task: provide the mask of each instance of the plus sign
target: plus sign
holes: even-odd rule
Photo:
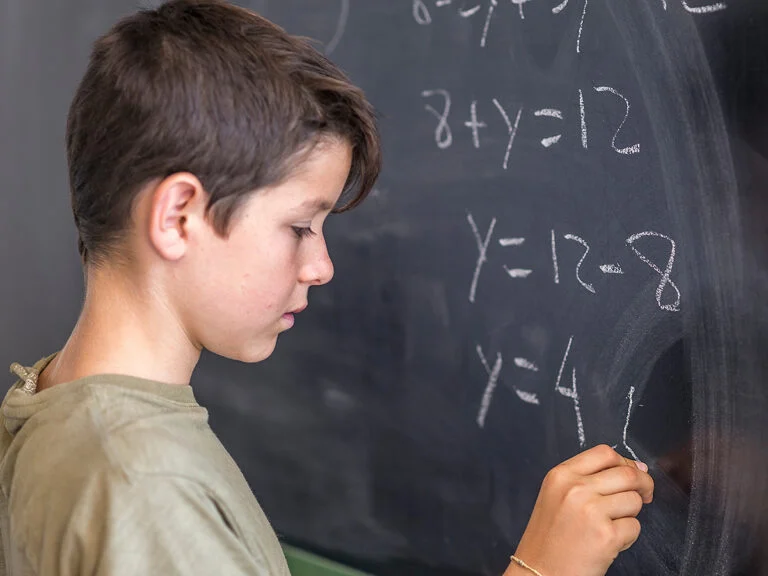
[[[473,143],[475,148],[479,148],[479,128],[485,128],[486,124],[483,122],[478,122],[477,115],[476,106],[477,102],[473,100],[471,104],[470,115],[470,120],[465,122],[464,125],[472,130],[473,139]]]

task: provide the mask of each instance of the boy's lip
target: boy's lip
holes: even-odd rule
[[[297,314],[306,309],[307,308],[307,304],[306,303],[301,306],[300,307],[289,312],[287,313],[292,314]]]

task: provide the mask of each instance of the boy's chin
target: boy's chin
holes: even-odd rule
[[[256,363],[267,359],[275,350],[277,342],[277,335],[270,339],[264,339],[250,347],[240,350],[236,357],[230,357],[231,359],[246,363]]]
[[[245,363],[256,363],[264,360],[271,356],[275,349],[277,343],[278,333],[276,332],[270,335],[263,335],[259,338],[255,338],[247,342],[225,342],[221,341],[217,342],[208,342],[204,347],[209,351],[221,357]]]

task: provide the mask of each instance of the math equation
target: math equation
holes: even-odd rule
[[[471,99],[457,105],[451,92],[443,86],[426,86],[416,97],[433,122],[431,132],[424,134],[438,150],[448,150],[458,138],[471,144],[472,150],[495,146],[501,171],[515,170],[515,140],[523,132],[539,146],[543,154],[556,147],[569,146],[631,159],[642,153],[643,146],[627,127],[634,121],[632,101],[637,97],[620,86],[603,81],[592,85],[584,84],[548,103],[519,102],[511,104],[503,98]],[[622,250],[605,261],[597,260],[590,251],[590,238],[576,230],[558,230],[554,225],[534,239],[499,231],[502,227],[495,217],[481,225],[468,210],[464,226],[469,226],[475,247],[474,269],[467,265],[467,301],[471,307],[477,303],[485,269],[490,266],[502,268],[509,283],[544,282],[559,284],[566,277],[589,298],[597,294],[596,277],[621,277],[629,267],[640,266],[656,276],[655,306],[667,313],[678,313],[684,298],[675,281],[677,245],[672,236],[662,231],[642,228],[622,239]],[[483,392],[478,401],[476,424],[484,428],[503,369],[534,372],[551,381],[551,392],[572,406],[574,427],[580,448],[586,447],[588,441],[581,410],[580,385],[574,359],[579,344],[573,334],[563,342],[561,363],[548,374],[536,359],[510,354],[512,362],[500,352],[490,356],[480,343],[475,345],[476,358],[487,377]],[[412,18],[419,27],[439,26],[446,14],[477,23],[476,33],[481,51],[486,49],[495,27],[504,26],[504,18],[518,18],[524,22],[529,4],[548,2],[544,0],[412,0]],[[590,0],[563,0],[548,7],[552,18],[572,18],[577,31],[573,49],[582,59],[582,37],[589,32]],[[693,15],[706,15],[726,9],[728,3],[685,0],[658,0],[658,11],[681,9]],[[631,385],[625,394],[626,402],[621,439],[616,444],[632,457],[638,457],[626,438],[637,389]],[[532,262],[526,258],[526,245],[531,242],[547,242],[547,261]],[[513,385],[511,389],[518,400],[532,407],[541,405],[539,394]],[[594,139],[589,126],[596,120],[611,128],[606,138]],[[593,118],[599,105],[598,99],[614,99],[608,117]],[[497,138],[484,138],[484,133],[495,124],[506,133],[503,143]],[[564,258],[560,250],[565,243],[580,247],[577,258]]]
[[[469,2],[462,0],[435,0],[431,3],[426,0],[412,0],[412,14],[415,21],[420,25],[427,26],[433,24],[432,11],[439,10],[453,10],[459,18],[470,19],[476,17],[482,21],[482,32],[480,36],[480,47],[486,47],[492,23],[498,16],[500,4],[507,4],[502,0],[488,0]],[[577,53],[581,53],[581,40],[588,14],[589,0],[580,1],[563,0],[551,7],[551,13],[556,16],[562,14],[567,14],[569,6],[573,5],[578,12],[579,24],[575,48]],[[724,10],[728,4],[724,2],[707,2],[699,4],[689,0],[678,0],[684,11],[694,14],[708,14]],[[529,3],[546,1],[544,0],[510,0],[509,4],[515,9],[519,18],[525,21],[525,5]],[[668,0],[658,0],[658,6],[665,11],[669,9]]]

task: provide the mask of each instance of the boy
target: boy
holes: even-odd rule
[[[309,287],[329,282],[334,272],[321,230],[327,215],[359,204],[373,186],[380,167],[379,139],[372,110],[359,89],[305,41],[293,37],[253,13],[218,0],[175,0],[124,19],[96,42],[87,70],[72,103],[66,128],[72,204],[86,280],[86,295],[80,317],[63,349],[31,367],[11,366],[19,379],[3,400],[0,445],[0,528],[3,550],[0,574],[19,575],[289,575],[277,539],[238,468],[208,426],[206,410],[196,403],[189,382],[202,348],[248,363],[269,357],[279,334],[293,325],[293,315],[306,307]],[[653,482],[641,467],[603,446],[582,453],[549,473],[508,575],[538,573],[554,576],[603,574],[619,551],[632,544],[640,531],[635,515],[652,496]]]

